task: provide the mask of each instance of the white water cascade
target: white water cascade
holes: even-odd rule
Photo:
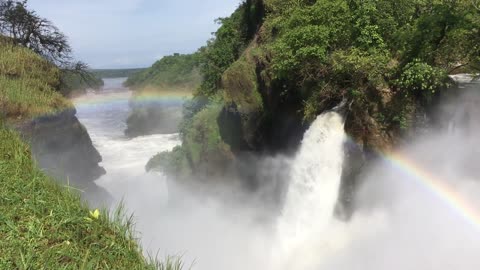
[[[333,212],[338,196],[343,159],[343,145],[345,138],[343,117],[338,113],[333,111],[320,115],[305,134],[297,155],[288,162],[290,169],[290,187],[287,193],[283,212],[275,224],[257,222],[255,218],[259,213],[248,207],[231,207],[215,201],[199,203],[186,190],[180,195],[184,203],[182,207],[166,204],[166,192],[165,180],[161,175],[149,174],[144,171],[144,167],[149,158],[158,152],[171,149],[179,143],[177,134],[163,135],[152,135],[130,139],[124,138],[125,120],[129,111],[128,102],[131,93],[120,85],[123,80],[106,80],[106,85],[99,93],[91,93],[76,102],[81,120],[89,130],[93,141],[103,157],[103,165],[108,173],[96,183],[105,188],[113,197],[116,204],[122,199],[129,213],[135,213],[136,227],[146,252],[150,254],[173,255],[185,252],[184,260],[186,265],[196,260],[194,269],[198,270],[233,269],[271,270],[290,269],[309,270],[309,265],[318,261],[318,254],[313,247],[318,244],[317,239],[331,239],[326,235],[322,236],[321,232],[329,229],[333,218]],[[278,228],[273,233],[270,228]],[[300,261],[305,263],[299,266]]]
[[[106,80],[105,87],[100,92],[90,93],[76,102],[79,118],[89,131],[95,145],[104,158],[102,164],[108,172],[96,183],[106,189],[116,201],[123,200],[127,210],[135,216],[137,234],[147,255],[158,254],[159,260],[168,255],[181,256],[187,270],[194,261],[192,270],[319,270],[369,270],[480,269],[478,254],[480,247],[478,229],[456,213],[443,199],[401,170],[381,161],[364,173],[355,198],[356,211],[350,222],[341,222],[334,218],[333,213],[339,194],[341,174],[344,160],[343,147],[346,137],[343,117],[334,110],[320,115],[305,134],[296,156],[292,158],[272,157],[267,166],[255,168],[255,173],[267,177],[289,171],[289,186],[281,213],[263,208],[255,194],[228,203],[205,196],[198,200],[199,192],[195,189],[180,190],[177,199],[167,202],[168,193],[165,176],[145,173],[144,165],[152,155],[172,148],[180,143],[178,134],[152,135],[129,139],[124,136],[125,122],[129,111],[128,100],[131,92],[121,86],[122,79]],[[469,132],[456,132],[453,136],[445,130],[402,149],[425,170],[453,183],[460,197],[465,197],[472,209],[479,209],[480,175],[476,162],[480,152],[477,140],[479,132],[477,113],[471,113]],[[468,103],[470,108],[476,108],[476,99],[468,98],[460,104],[462,108]]]
[[[283,257],[287,262],[282,262],[282,269],[286,266],[298,269],[303,269],[298,267],[300,261],[304,261],[305,254],[309,251],[313,238],[323,238],[321,235],[332,220],[334,210],[339,192],[341,175],[344,157],[343,146],[346,136],[344,129],[344,119],[339,113],[332,111],[320,115],[305,134],[298,152],[292,163],[289,189],[287,193],[284,209],[279,225],[279,236]]]

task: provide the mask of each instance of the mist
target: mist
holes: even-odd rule
[[[149,158],[158,152],[170,150],[180,143],[178,135],[152,135],[125,140],[118,129],[118,138],[114,140],[94,130],[100,128],[91,121],[99,120],[80,108],[79,115],[88,128],[97,147],[102,154],[107,175],[98,180],[97,184],[110,192],[114,198],[113,209],[122,202],[129,213],[133,213],[137,232],[146,254],[161,259],[171,255],[181,257],[186,266],[201,270],[230,269],[274,270],[293,269],[309,270],[318,269],[410,269],[414,270],[435,269],[477,269],[480,264],[476,257],[480,247],[479,228],[474,216],[462,215],[461,206],[438,193],[432,186],[412,176],[412,171],[392,163],[385,154],[363,171],[354,202],[355,212],[350,221],[339,221],[333,214],[338,198],[343,160],[343,144],[346,139],[343,129],[343,119],[339,113],[331,112],[321,115],[306,133],[298,152],[294,156],[256,157],[251,158],[256,165],[254,173],[264,184],[254,193],[235,187],[217,183],[232,183],[231,179],[218,179],[197,185],[194,179],[180,184],[159,172],[145,173],[144,166]],[[480,146],[475,142],[480,134],[478,112],[480,96],[476,86],[459,98],[445,99],[436,111],[438,125],[430,127],[427,132],[408,142],[395,151],[433,177],[432,181],[449,187],[449,191],[467,202],[472,209],[479,209],[480,175],[477,163],[480,157]]]
[[[425,179],[419,180],[411,175],[412,169],[405,166],[399,166],[381,157],[376,164],[366,172],[362,178],[363,183],[357,194],[355,202],[357,210],[351,221],[336,228],[338,234],[348,239],[343,247],[311,269],[457,269],[478,269],[480,263],[477,258],[477,251],[480,246],[478,230],[479,226],[475,216],[470,215],[466,216],[461,212],[462,206],[436,191]],[[480,172],[477,161],[480,157],[480,148],[476,141],[480,134],[478,114],[479,95],[478,86],[472,88],[459,97],[445,100],[437,109],[436,113],[442,125],[431,129],[425,134],[397,150],[408,160],[429,174],[435,186],[442,185],[448,187],[448,191],[463,199],[473,209],[479,209],[480,201],[477,195],[480,191]]]

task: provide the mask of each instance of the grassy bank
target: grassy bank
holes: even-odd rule
[[[81,201],[77,191],[61,186],[37,167],[30,152],[30,148],[12,128],[16,125],[41,116],[49,115],[75,108],[60,92],[60,71],[53,65],[27,49],[12,45],[9,41],[0,40],[0,228],[0,269],[181,269],[180,261],[170,260],[163,264],[145,258],[132,232],[132,220],[123,218],[119,212],[110,217],[107,212],[90,209]]]
[[[0,240],[0,269],[156,269],[154,264],[148,263],[142,254],[134,238],[128,225],[123,225],[120,218],[111,220],[105,212],[100,212],[98,216],[81,203],[79,196],[58,185],[39,170],[32,161],[29,148],[13,131],[0,126]]]
[[[7,41],[0,40],[0,106],[2,109],[0,116],[10,121],[25,121],[37,116],[52,114],[66,109],[73,108],[73,105],[58,92],[56,90],[60,85],[60,70],[42,58],[25,48],[19,47],[11,44]]]

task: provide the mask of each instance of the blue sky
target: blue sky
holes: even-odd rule
[[[67,35],[78,59],[88,63],[93,68],[110,68],[143,67],[149,66],[155,61],[166,55],[174,53],[189,53],[204,45],[218,27],[214,20],[219,17],[225,17],[231,14],[239,4],[241,0],[73,0],[29,0],[29,6],[41,16],[49,19]]]

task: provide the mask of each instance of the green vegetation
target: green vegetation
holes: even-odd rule
[[[233,158],[229,145],[223,142],[217,122],[217,119],[221,110],[221,106],[212,104],[202,109],[190,120],[190,124],[186,125],[182,133],[183,146],[174,148],[171,152],[161,153],[152,158],[146,166],[147,170],[155,170],[159,168],[168,173],[182,177],[188,177],[193,170],[200,170],[206,166],[221,163],[226,165]],[[210,173],[217,173],[220,169],[216,172]]]
[[[211,163],[214,148],[218,158],[231,151],[221,135],[215,139],[216,147],[207,147],[211,142],[205,140],[213,130],[224,128],[220,116],[200,117],[205,114],[204,109],[212,105],[223,107],[231,124],[233,118],[238,120],[238,141],[246,142],[247,147],[242,150],[258,150],[257,145],[264,146],[270,140],[279,138],[288,141],[283,135],[274,133],[275,127],[282,124],[280,115],[287,109],[289,117],[308,124],[320,113],[335,106],[342,100],[347,100],[350,106],[345,129],[359,144],[378,149],[386,149],[396,143],[414,120],[415,111],[428,105],[450,86],[448,75],[463,72],[479,73],[480,67],[480,13],[469,0],[403,0],[399,1],[349,0],[250,0],[244,1],[230,17],[219,19],[221,26],[207,45],[199,50],[200,70],[203,79],[192,100],[186,107],[182,128],[183,146],[170,155],[164,154],[156,160],[163,164],[169,164],[177,170],[186,171],[201,167],[198,163]],[[149,167],[156,167],[153,159]],[[183,169],[186,163],[191,168]]]
[[[170,152],[163,152],[158,154],[149,160],[146,166],[146,171],[155,170],[159,170],[166,173],[174,175],[174,174],[185,175],[189,175],[190,171],[182,171],[190,169],[189,162],[186,158],[187,154],[183,152],[185,150],[181,146],[177,146]]]
[[[155,63],[149,68],[139,72],[130,75],[125,85],[133,88],[134,89],[145,89],[170,90],[174,89],[193,91],[199,83],[201,79],[198,68],[199,62],[199,54],[189,54],[185,55],[177,54],[164,57]]]
[[[429,98],[433,96],[437,90],[442,88],[447,77],[447,73],[440,68],[433,67],[425,63],[423,63],[415,59],[414,61],[405,66],[401,75],[398,81],[398,87],[404,89],[409,89],[411,93],[415,94],[419,94],[426,98]]]
[[[0,37],[0,105],[3,109],[0,113],[0,118],[6,118],[10,120],[19,122],[31,119],[38,116],[54,114],[69,109],[73,109],[73,105],[64,97],[74,90],[80,90],[94,86],[99,87],[103,85],[103,81],[93,78],[89,79],[82,78],[80,74],[63,71],[59,69],[44,58],[28,49],[20,46],[14,45],[10,40]]]
[[[180,129],[183,145],[170,153],[160,153],[149,162],[147,168],[162,167],[172,174],[183,177],[186,173],[205,167],[228,163],[233,157],[230,146],[223,141],[218,123],[218,118],[224,103],[237,94],[232,91],[230,96],[223,96],[220,90],[222,85],[222,77],[225,71],[241,56],[243,51],[248,47],[249,40],[253,37],[257,28],[256,24],[260,23],[262,11],[258,4],[247,1],[238,8],[230,17],[218,19],[221,26],[215,34],[215,38],[211,39],[206,46],[199,50],[200,71],[203,78],[200,85],[194,94],[194,98],[184,106],[184,119]],[[240,65],[224,77],[225,81],[237,86],[241,89],[248,88],[249,84],[236,81],[236,74],[244,78],[250,79],[250,87],[255,84],[252,77],[252,65]],[[258,105],[259,95],[243,103],[246,109],[250,108],[249,104]],[[251,89],[251,93],[255,93],[255,89]],[[237,93],[243,97],[248,95]]]
[[[59,87],[60,70],[38,55],[28,49],[14,45],[8,41],[0,40],[0,106],[2,110],[0,117],[5,118],[10,121],[22,121],[31,119],[38,116],[52,114],[56,113],[60,111],[73,108],[73,105],[55,90]]]
[[[97,75],[88,71],[80,72],[82,73],[69,71],[64,69],[61,74],[61,84],[60,91],[64,96],[68,96],[76,91],[80,91],[83,92],[89,88],[97,90],[101,88],[104,84],[103,80]]]
[[[56,90],[60,85],[60,70],[42,57],[28,49],[14,44],[7,40],[1,39],[0,45],[0,137],[0,269],[155,269],[178,270],[182,268],[182,263],[178,259],[170,258],[164,263],[145,259],[133,234],[133,222],[131,218],[125,218],[122,214],[121,208],[113,216],[109,216],[108,212],[89,209],[81,200],[76,190],[61,186],[38,168],[32,159],[29,146],[21,140],[19,135],[10,128],[37,117],[55,114],[64,110],[73,109],[73,105]]]
[[[13,132],[0,126],[0,240],[0,269],[167,269],[172,270],[181,269],[181,262],[170,258],[165,264],[149,262],[143,257],[138,245],[132,234],[132,218],[126,219],[122,216],[120,209],[114,216],[109,217],[105,211],[89,210],[86,205],[82,204],[78,195],[60,186],[38,169],[32,161],[28,146]]]
[[[184,55],[178,54],[164,57],[155,63],[149,68],[131,75],[124,84],[135,91],[132,100],[132,111],[127,120],[127,128],[125,132],[126,136],[135,136],[160,133],[176,133],[181,119],[181,104],[169,106],[164,106],[153,103],[149,104],[141,101],[143,96],[170,96],[178,98],[183,97],[187,101],[200,83],[201,79],[199,68],[200,57],[198,53]]]
[[[94,69],[90,70],[96,77],[103,78],[114,78],[129,77],[137,73],[141,72],[145,70],[144,68],[136,68],[134,69]]]
[[[184,133],[183,142],[189,152],[187,153],[194,166],[198,166],[203,161],[208,160],[209,156],[224,152],[228,153],[229,150],[227,145],[222,142],[218,125],[211,123],[215,123],[222,107],[213,105],[203,109],[193,117],[192,123]]]
[[[228,103],[238,101],[237,108],[240,112],[245,113],[251,112],[257,110],[261,110],[263,105],[262,102],[262,98],[258,90],[254,59],[252,60],[242,59],[234,63],[225,71],[222,77],[222,84],[225,89],[225,102]]]
[[[53,65],[57,66],[61,70],[60,77],[60,83],[56,89],[66,96],[70,95],[72,91],[84,90],[87,88],[98,88],[103,85],[102,81],[94,76],[87,70],[88,66],[84,63],[73,59],[71,46],[68,42],[68,38],[49,20],[41,17],[33,10],[29,9],[27,0],[0,0],[0,36],[1,42],[9,42],[12,44],[27,48],[39,55]]]

